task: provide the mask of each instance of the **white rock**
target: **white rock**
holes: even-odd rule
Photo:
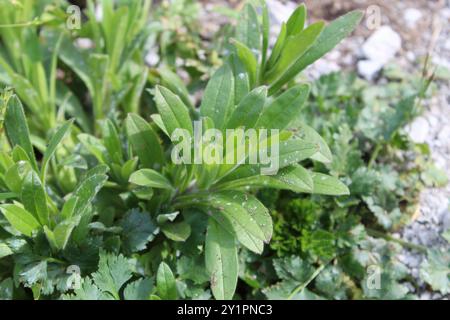
[[[412,141],[416,143],[425,143],[429,134],[430,128],[429,123],[425,118],[421,117],[418,118],[413,121],[406,129]]]
[[[358,73],[366,79],[369,80],[373,80],[378,72],[381,70],[384,64],[381,63],[373,60],[360,60],[357,65]]]
[[[422,17],[423,16],[421,11],[417,9],[413,8],[409,8],[405,10],[404,14],[404,18],[406,23],[408,27],[413,28]]]
[[[401,48],[402,42],[401,37],[391,27],[387,26],[382,26],[371,35],[368,39],[363,45],[362,49],[364,54],[367,59],[376,61],[384,64],[390,61]]]
[[[402,41],[400,36],[390,26],[382,26],[372,34],[362,46],[362,51],[363,55],[367,60],[360,61],[358,64],[358,71],[365,79],[372,80],[375,76],[383,67],[386,64],[395,57],[396,53],[401,49]]]

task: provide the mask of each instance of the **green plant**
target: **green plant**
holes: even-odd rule
[[[403,127],[421,113],[419,98],[426,98],[429,93],[429,82],[418,75],[401,77],[388,66],[384,75],[390,80],[387,84],[371,85],[351,74],[333,73],[322,77],[314,83],[311,98],[303,113],[300,125],[304,122],[310,123],[324,138],[333,153],[333,160],[327,164],[313,163],[316,170],[329,170],[334,176],[342,176],[350,191],[350,196],[331,199],[319,196],[308,198],[285,192],[275,195],[268,190],[261,190],[258,195],[262,202],[272,209],[274,220],[274,234],[267,257],[274,264],[276,282],[267,274],[260,275],[254,268],[255,262],[247,258],[247,277],[260,279],[260,288],[267,298],[291,299],[405,299],[414,298],[413,292],[404,283],[410,283],[410,288],[418,285],[409,273],[405,265],[398,260],[402,247],[427,254],[429,258],[424,262],[422,276],[425,281],[445,295],[448,290],[448,283],[443,275],[449,267],[445,252],[416,245],[395,238],[390,234],[401,228],[418,211],[418,194],[426,186],[431,187],[447,183],[444,179],[428,179],[426,172],[432,168],[439,171],[430,160],[427,145],[415,144],[406,136]],[[381,268],[381,291],[368,288],[371,267]],[[304,267],[305,273],[299,276],[286,276],[286,271],[280,272],[280,265],[294,275],[298,263]],[[406,164],[405,157],[411,159]],[[442,171],[438,176],[445,177]]]
[[[335,177],[308,170],[298,163],[310,158],[326,162],[329,151],[317,133],[305,126],[301,133],[289,131],[291,121],[299,116],[311,88],[306,84],[282,86],[295,75],[287,76],[284,63],[280,68],[283,79],[274,81],[264,76],[267,47],[267,21],[264,17],[264,33],[259,33],[259,22],[253,30],[237,27],[237,39],[242,40],[223,66],[216,71],[207,84],[199,109],[194,108],[188,93],[175,74],[162,70],[161,84],[150,91],[153,96],[157,113],[152,115],[152,123],[138,115],[141,93],[147,80],[147,74],[143,72],[142,46],[151,26],[146,26],[149,2],[121,2],[116,8],[108,1],[102,1],[103,20],[95,21],[93,4],[88,5],[88,20],[77,35],[93,38],[94,47],[86,52],[77,48],[66,34],[57,35],[58,51],[53,53],[53,67],[56,71],[56,56],[81,79],[91,95],[95,132],[76,118],[77,128],[73,121],[63,122],[53,133],[46,148],[41,142],[39,149],[42,158],[36,156],[22,105],[16,96],[6,97],[2,105],[6,107],[4,123],[9,147],[2,152],[1,191],[3,216],[1,241],[2,258],[13,259],[22,288],[30,287],[35,298],[67,293],[66,298],[121,298],[119,292],[133,274],[119,252],[134,256],[137,264],[143,267],[145,278],[138,281],[148,284],[147,278],[156,275],[156,291],[147,290],[144,297],[175,298],[180,294],[174,288],[171,268],[163,263],[156,271],[157,261],[166,261],[170,266],[172,253],[181,246],[186,255],[177,266],[177,272],[186,282],[181,297],[198,297],[209,280],[215,298],[230,299],[234,295],[239,274],[238,251],[241,245],[259,255],[272,236],[272,220],[267,209],[254,195],[254,190],[264,187],[290,190],[294,192],[336,195],[348,194],[348,188]],[[261,164],[172,164],[168,156],[178,141],[173,134],[179,128],[193,134],[193,120],[199,120],[205,128],[214,128],[222,132],[242,127],[260,132],[264,129],[276,129],[280,132],[262,139],[259,148],[265,151],[277,144],[280,154],[278,175],[260,175]],[[345,36],[335,28],[345,28],[347,33],[357,25],[362,13],[353,13],[326,28],[322,41],[319,32],[309,40],[311,51],[297,52],[295,57],[290,57],[291,38],[287,38],[286,49],[281,50],[280,59],[293,59],[300,65],[310,64],[333,47],[319,45],[331,37],[336,44]],[[98,271],[83,280],[82,288],[70,295],[65,268],[75,264],[88,274],[96,269],[99,253],[105,249],[118,255],[100,254]],[[244,38],[257,46],[261,72],[256,75],[253,69],[242,69],[241,59],[247,68]],[[297,20],[305,9],[301,7],[292,16],[289,31],[298,34],[310,33]],[[253,27],[255,8],[246,6],[242,21]],[[259,151],[256,146],[233,144],[233,151],[247,150],[250,158]],[[189,264],[199,265],[204,271],[192,279],[188,269]],[[118,282],[106,287],[108,272],[120,274]],[[214,144],[210,139],[200,150],[202,154],[211,149]],[[120,105],[127,119],[114,115]],[[112,32],[111,24],[123,25],[119,32]],[[141,286],[137,283],[129,293],[125,287],[125,298]],[[176,85],[163,86],[169,79],[176,79]],[[52,126],[43,127],[47,135]],[[311,57],[302,60],[303,53]],[[67,136],[65,145],[59,144]]]

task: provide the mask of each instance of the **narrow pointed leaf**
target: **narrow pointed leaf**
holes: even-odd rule
[[[236,288],[238,276],[238,262],[237,249],[234,241],[234,237],[224,229],[216,222],[212,219],[209,219],[205,243],[205,260],[206,266],[211,278],[211,289],[215,298],[222,300],[228,300],[232,299]]]

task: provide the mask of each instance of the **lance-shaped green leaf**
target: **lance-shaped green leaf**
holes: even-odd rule
[[[248,73],[247,73],[243,64],[238,57],[236,53],[231,53],[228,58],[228,64],[229,64],[234,76],[234,105],[238,105],[244,96],[245,97],[249,93],[250,89],[250,82]]]
[[[54,240],[56,245],[57,249],[63,250],[66,246],[70,238],[71,233],[78,224],[80,219],[79,215],[78,217],[73,217],[70,219],[63,221],[57,225],[53,231]]]
[[[179,221],[181,222],[167,223],[161,225],[161,230],[167,238],[172,239],[170,240],[176,241],[183,242],[187,240],[191,234],[191,228],[189,224],[184,221]]]
[[[157,135],[149,124],[141,117],[135,114],[129,114],[126,120],[126,129],[128,138],[132,146],[133,150],[138,157],[142,165],[148,168],[161,167],[164,162],[164,157],[161,145]]]
[[[11,225],[11,226],[24,235],[30,237],[32,236],[34,231],[38,230],[40,227],[39,221],[35,219],[31,213],[21,207],[17,205],[11,204],[3,204],[5,205],[0,205],[0,209],[5,217]]]
[[[285,23],[282,23],[280,32],[272,50],[269,60],[267,62],[266,69],[269,70],[273,67],[278,60],[284,46],[287,35],[287,28]]]
[[[238,241],[249,250],[258,254],[261,254],[264,248],[264,241],[261,239],[248,232],[240,223],[236,223],[232,216],[223,212],[219,209],[213,208],[208,208],[207,213],[215,220],[219,223],[221,227],[231,234],[235,236]]]
[[[65,122],[55,133],[51,138],[49,143],[44,153],[44,154],[41,167],[41,177],[42,181],[46,181],[45,180],[48,164],[55,152],[58,146],[61,142],[67,135],[70,131],[71,125],[73,124],[73,120],[68,120],[70,121]]]
[[[103,186],[108,179],[107,175],[103,173],[99,173],[92,171],[77,187],[73,193],[72,197],[77,197],[78,199],[73,210],[73,216],[83,215],[86,209],[91,203],[97,194]],[[102,167],[101,165],[97,167]]]
[[[203,117],[208,117],[213,120],[216,129],[220,129],[222,128],[234,104],[234,79],[232,71],[229,66],[226,64],[216,71],[208,83],[205,90],[200,108],[200,112]]]
[[[262,109],[263,109],[266,100],[267,92],[267,87],[258,87],[245,96],[233,112],[231,116],[226,125],[226,129],[234,129],[240,127],[249,128],[253,128],[258,119]]]
[[[287,34],[290,35],[295,35],[300,33],[304,28],[306,20],[307,14],[307,10],[305,4],[302,4],[292,13],[287,22]]]
[[[255,85],[258,72],[258,62],[253,52],[246,45],[242,43],[237,40],[233,39],[232,42],[234,45],[236,49],[238,56],[244,65],[249,76],[250,81],[250,85],[251,87]]]
[[[283,85],[287,83],[308,66],[313,63],[335,47],[335,46],[352,32],[360,22],[364,14],[362,11],[352,11],[337,19],[330,23],[322,32],[312,47],[286,72],[276,82],[272,84],[269,90],[269,94],[275,94]]]
[[[267,210],[262,203],[254,197],[241,192],[231,191],[226,192],[221,192],[221,195],[226,201],[223,206],[219,206],[214,209],[210,208],[207,209],[210,216],[216,220],[220,225],[237,238],[239,242],[252,251],[259,254],[263,252],[264,242],[268,243],[272,236],[273,229],[272,224],[272,220]],[[233,215],[227,207],[231,207],[233,202],[242,208],[240,211]],[[260,233],[253,232],[252,227],[259,229],[265,237],[261,240]],[[249,218],[252,224],[257,224],[252,226],[248,225],[247,218]]]
[[[339,195],[348,195],[350,194],[349,190],[345,184],[341,182],[338,178],[331,176],[319,173],[312,173],[312,177],[314,185],[313,189],[313,193],[315,194],[334,195],[338,196]]]
[[[232,299],[236,288],[238,276],[238,264],[237,249],[233,235],[228,232],[212,219],[210,217],[208,224],[207,232],[205,242],[205,264],[210,276],[211,289],[215,298],[222,300],[227,300]]]
[[[319,151],[319,147],[317,143],[311,143],[301,139],[289,139],[289,140],[280,142],[278,148],[278,168],[281,169],[292,164],[296,164],[305,159],[311,158]],[[261,169],[267,166],[259,163],[257,164],[245,164],[240,166],[235,170],[221,179],[220,182],[228,182],[245,178],[261,174]]]
[[[31,162],[33,169],[38,170],[34,152],[31,142],[30,137],[28,126],[24,112],[23,107],[20,101],[14,94],[8,101],[5,117],[4,124],[9,141],[13,147],[19,145],[26,153]]]
[[[249,249],[257,253],[261,253],[264,242],[269,242],[272,235],[272,225],[270,216],[266,208],[254,197],[233,191],[225,191],[216,193],[206,198],[203,208],[206,211],[228,231],[235,235],[238,240]]]
[[[177,290],[176,285],[175,278],[169,266],[165,262],[161,262],[157,272],[157,286],[156,286],[159,297],[165,300],[177,300]]]
[[[60,214],[62,220],[66,220],[69,219],[74,215],[77,202],[78,202],[78,198],[73,196],[70,198],[65,202],[61,211]]]
[[[288,36],[286,40],[285,39],[285,44],[280,57],[278,61],[273,68],[273,69],[267,72],[266,79],[267,83],[271,83],[285,72],[289,70],[296,61],[313,45],[324,28],[326,23],[322,22],[318,22],[311,25],[307,28],[298,34],[294,36]]]
[[[90,72],[86,57],[73,43],[68,37],[64,37],[62,41],[60,46],[59,55],[62,61],[73,70],[84,83],[88,89],[91,94],[94,93],[94,85],[90,75]]]
[[[119,135],[116,128],[110,119],[106,119],[102,124],[102,141],[109,155],[109,157],[113,162],[117,164],[121,164],[123,160],[123,156],[122,145]]]
[[[170,137],[176,129],[186,129],[193,136],[193,130],[192,123],[187,106],[183,102],[180,98],[168,89],[164,87],[160,86],[156,86],[155,91],[155,100],[158,111],[163,121],[165,127]]]
[[[271,175],[260,175],[260,171],[243,172],[247,177],[239,179],[227,181],[218,185],[217,189],[226,190],[256,188],[272,188],[276,189],[289,190],[300,193],[309,193],[313,192],[313,181],[310,173],[306,169],[299,165],[292,165],[280,170],[277,175],[269,176]]]
[[[332,154],[327,144],[323,138],[312,128],[305,124],[301,122],[296,122],[292,124],[291,128],[295,133],[296,136],[306,141],[316,144],[320,148],[315,154],[311,156],[312,159],[318,161],[325,163],[330,163],[332,160]]]
[[[256,128],[277,129],[281,130],[286,128],[289,124],[299,116],[302,107],[308,97],[310,89],[310,85],[305,84],[299,85],[293,87],[275,99],[270,105],[265,108],[256,124]]]
[[[32,214],[40,223],[42,225],[49,225],[49,210],[48,212],[46,193],[37,173],[31,170],[25,177],[22,186],[22,192],[21,196],[22,202],[26,210]]]
[[[4,178],[5,183],[10,190],[16,194],[20,194],[22,189],[22,183],[23,179],[28,173],[32,169],[29,163],[30,162],[20,161],[10,167],[5,173]]]
[[[189,97],[189,92],[185,85],[183,81],[177,74],[173,72],[166,66],[163,66],[157,69],[161,79],[161,84],[179,97],[190,110],[195,109]]]
[[[239,17],[238,22],[236,29],[236,36],[237,40],[244,44],[253,51],[259,52],[261,47],[261,32],[257,14],[255,8],[250,4],[246,4],[243,9]]]
[[[129,181],[134,184],[141,186],[172,190],[173,188],[169,180],[164,176],[158,172],[154,170],[150,169],[141,169],[131,174]]]
[[[78,139],[81,143],[99,162],[99,163],[104,164],[109,163],[108,154],[107,150],[103,144],[101,140],[91,135],[83,133],[82,133],[77,136]]]

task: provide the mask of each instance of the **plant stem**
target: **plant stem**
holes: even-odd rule
[[[292,298],[308,286],[319,274],[325,267],[328,263],[323,263],[325,264],[320,265],[311,275],[307,280],[300,285],[289,295],[288,300],[292,300]]]
[[[381,142],[379,142],[376,146],[374,152],[372,154],[368,164],[368,168],[370,169],[373,165],[379,154],[383,146]]]
[[[367,233],[371,236],[378,238],[382,238],[389,241],[395,242],[401,245],[406,248],[418,251],[422,253],[426,253],[428,249],[424,246],[416,244],[392,237],[392,236],[379,231],[367,228],[366,229]]]

